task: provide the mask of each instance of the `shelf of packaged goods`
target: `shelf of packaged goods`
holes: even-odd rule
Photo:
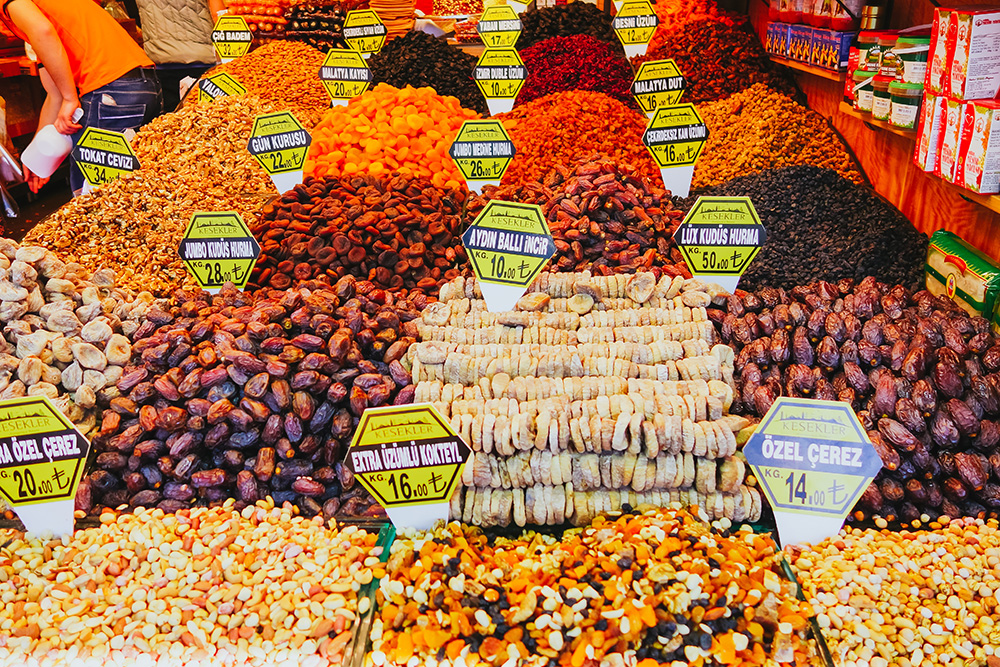
[[[963,199],[987,208],[996,213],[1000,213],[1000,196],[996,195],[985,195],[976,193],[954,184],[943,179],[940,179],[946,186],[956,191]]]
[[[884,130],[899,136],[911,139],[915,139],[916,135],[916,130],[897,127],[887,122],[874,119],[871,114],[863,113],[856,110],[845,102],[841,102],[839,106],[840,112],[858,119],[862,121],[871,128]]]
[[[813,65],[772,55],[770,58],[772,62],[818,77],[834,81],[841,81],[843,78],[843,73],[841,72],[824,69]]]

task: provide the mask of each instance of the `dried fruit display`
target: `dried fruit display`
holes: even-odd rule
[[[691,277],[672,235],[683,218],[682,212],[673,208],[668,193],[656,185],[635,177],[630,170],[607,158],[592,156],[569,166],[558,165],[540,182],[528,182],[520,185],[486,186],[482,195],[473,197],[468,208],[469,219],[474,219],[490,199],[540,204],[555,241],[556,253],[545,267],[552,271],[589,271],[601,275],[623,272],[647,271]]]
[[[575,2],[566,4],[534,9],[521,15],[522,25],[522,32],[516,45],[517,49],[522,50],[532,46],[541,41],[553,37],[563,37],[575,35],[589,35],[620,48],[620,43],[612,28],[611,17],[590,3]]]
[[[777,547],[768,535],[756,535],[747,528],[735,530],[725,518],[712,524],[675,504],[669,508],[599,518],[581,531],[569,531],[558,539],[527,532],[520,537],[488,539],[478,528],[452,523],[428,533],[396,539],[378,592],[379,612],[373,625],[370,663],[382,666],[441,663],[547,665],[634,664],[640,667],[663,665],[759,665],[780,663],[801,666],[822,664],[807,636],[808,604],[795,599],[793,585],[781,577]]]
[[[517,104],[523,104],[548,94],[570,90],[587,90],[601,92],[630,106],[635,104],[630,90],[633,77],[632,67],[616,46],[588,35],[574,35],[566,37],[553,37],[543,40],[528,48],[521,48],[520,53],[527,69],[527,79],[517,98]]]
[[[730,22],[714,20],[687,21],[669,32],[656,46],[648,49],[647,54],[633,59],[633,65],[637,68],[639,63],[652,60],[674,59],[685,78],[684,101],[696,103],[724,99],[758,84],[789,95],[798,95],[798,90],[791,78],[772,63],[759,38],[746,20],[734,25]]]
[[[145,508],[132,513],[102,512],[100,526],[81,528],[64,540],[40,540],[12,530],[0,531],[5,550],[0,558],[0,623],[4,628],[3,663],[13,665],[72,664],[233,664],[244,665],[279,664],[286,660],[323,667],[341,664],[359,614],[364,612],[367,599],[358,600],[357,587],[385,575],[377,535],[355,527],[340,528],[294,515],[291,510],[263,501],[237,512],[230,506],[194,509],[171,516]]]
[[[459,278],[441,287],[440,302],[429,305],[415,322],[420,341],[409,351],[416,402],[433,402],[474,451],[463,472],[463,489],[452,497],[452,517],[479,526],[588,524],[600,512],[646,503],[662,506],[672,501],[701,506],[712,517],[756,521],[762,509],[758,492],[743,485],[744,465],[736,454],[735,433],[749,422],[726,413],[733,397],[732,350],[717,341],[705,308],[727,294],[694,280],[642,272],[632,275],[592,276],[588,273],[543,273],[512,312],[488,313],[475,280]]]
[[[995,665],[999,635],[995,621],[998,611],[996,568],[1000,539],[996,523],[968,518],[950,521],[944,516],[924,529],[903,532],[850,529],[813,547],[800,550],[793,561],[804,590],[837,664],[866,664],[875,667],[936,664]]]
[[[93,443],[97,468],[85,478],[77,495],[78,508],[87,511],[100,506],[156,506],[168,512],[236,497],[238,509],[270,495],[276,503],[293,502],[305,515],[376,515],[382,512],[341,461],[362,413],[366,407],[410,402],[414,391],[407,368],[401,363],[416,334],[414,306],[349,275],[332,286],[306,282],[288,291],[262,290],[252,295],[225,288],[218,296],[180,291],[150,309],[145,322],[133,333],[132,362],[116,384],[121,395],[111,401]]]
[[[294,4],[289,11],[285,37],[290,40],[302,42],[325,53],[334,48],[348,48],[343,38],[343,24],[349,9],[339,2],[326,2],[320,3],[305,2]]]
[[[8,239],[0,239],[0,321],[3,325],[3,336],[0,340],[0,400],[29,396],[45,395],[87,436],[95,429],[99,409],[119,395],[115,385],[130,360],[132,348],[127,335],[135,331],[153,298],[147,291],[138,299],[116,287],[113,273],[105,269],[91,275],[76,264],[67,264],[50,251],[38,246],[21,246]]]
[[[333,283],[345,276],[352,275],[372,282],[377,288],[391,290],[399,296],[418,293],[435,298],[440,284],[457,276],[466,265],[466,254],[461,239],[461,215],[466,196],[463,191],[438,190],[427,179],[398,176],[391,178],[346,176],[338,179],[309,179],[264,208],[260,220],[250,228],[262,244],[261,255],[251,276],[249,288],[256,289],[263,285],[283,290],[296,281],[318,278]]]
[[[476,57],[448,44],[446,40],[415,29],[387,42],[380,52],[371,56],[368,62],[374,84],[385,83],[400,88],[407,85],[415,87],[430,87],[440,95],[456,97],[464,108],[473,110],[482,115],[488,115],[486,101],[472,77],[477,61]]]
[[[867,279],[860,281],[820,282],[786,291],[769,288],[728,298],[728,312],[711,309],[708,315],[719,324],[722,339],[736,349],[737,395],[733,410],[762,417],[779,394],[845,401],[853,406],[883,462],[883,470],[858,501],[853,517],[859,519],[875,516],[912,522],[924,514],[980,517],[1000,515],[1000,421],[1000,348],[985,318],[971,317],[951,300]]]
[[[660,172],[641,140],[648,120],[637,111],[602,93],[589,91],[568,91],[549,95],[519,106],[510,112],[498,115],[515,144],[517,154],[510,164],[503,180],[503,184],[522,184],[541,180],[555,168],[571,164],[582,156],[597,154],[610,158],[638,178],[663,186]]]
[[[457,189],[463,186],[464,180],[448,153],[463,121],[478,118],[476,113],[462,107],[456,98],[439,96],[432,88],[415,88],[408,86],[398,89],[386,84],[379,84],[372,89],[350,101],[347,106],[334,108],[327,113],[313,132],[313,141],[305,165],[305,175],[319,178],[369,174],[376,176],[398,172],[404,175],[430,179],[435,187]]]
[[[660,0],[652,5],[657,15],[659,23],[647,49],[647,53],[656,53],[663,49],[665,43],[671,40],[672,36],[687,23],[719,22],[727,26],[739,25],[744,19],[740,15],[727,12],[720,9],[714,0]]]
[[[707,196],[749,196],[767,231],[767,241],[739,281],[743,289],[755,289],[762,286],[790,288],[820,280],[835,281],[845,278],[860,280],[867,276],[889,283],[915,288],[923,283],[928,240],[901,213],[868,187],[855,184],[828,169],[802,165],[765,171],[736,179],[700,192]],[[698,196],[693,196],[680,207],[687,209],[694,205]]]
[[[330,106],[330,99],[317,75],[325,57],[323,52],[306,44],[292,41],[272,41],[233,61],[214,68],[211,73],[222,71],[229,73],[247,89],[249,95],[256,97],[280,111],[292,111],[300,122],[307,128],[314,127]]]
[[[247,222],[253,219],[262,205],[276,194],[272,181],[246,149],[255,116],[278,110],[250,97],[231,97],[208,104],[196,105],[159,117],[140,130],[131,144],[142,168],[83,196],[77,197],[28,232],[24,242],[44,246],[69,262],[76,262],[92,273],[107,267],[115,272],[119,284],[137,292],[147,290],[161,296],[191,280],[176,250],[193,213],[200,211],[237,211]]]
[[[699,105],[698,110],[708,127],[709,135],[702,154],[696,163],[692,187],[697,188],[724,183],[734,178],[772,169],[802,164],[833,169],[852,182],[861,184],[864,180],[855,162],[837,133],[820,114],[798,103],[791,97],[764,84],[758,84],[720,100]]]

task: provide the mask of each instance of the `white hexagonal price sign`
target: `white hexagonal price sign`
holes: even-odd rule
[[[494,5],[484,9],[476,26],[477,31],[485,46],[491,48],[514,47],[522,30],[522,23],[517,13],[508,5]]]
[[[617,12],[612,23],[613,29],[621,42],[628,58],[645,54],[649,43],[659,23],[658,17],[649,0],[625,0]]]
[[[229,62],[246,54],[250,49],[253,39],[253,34],[243,16],[229,15],[223,15],[218,20],[215,25],[211,36],[214,48],[219,57],[223,63]]]
[[[785,397],[778,397],[742,451],[774,512],[782,544],[816,543],[838,533],[846,516],[882,467],[882,462],[851,406],[844,402]]]
[[[653,116],[658,108],[678,104],[682,96],[685,86],[685,80],[673,59],[650,61],[642,63],[635,75],[631,90],[633,96],[643,111],[649,117]]]
[[[473,77],[484,96],[492,116],[512,110],[517,96],[526,81],[526,68],[516,49],[509,48],[488,48],[481,54],[473,73]]]
[[[766,229],[761,222],[749,197],[715,197],[703,196],[698,199],[674,234],[674,238],[692,274],[706,282],[717,283],[731,292],[735,290],[740,278],[766,241]]]
[[[481,192],[483,186],[489,184],[498,185],[515,154],[514,143],[499,120],[470,120],[463,123],[448,153],[462,173],[470,190]]]
[[[378,14],[374,11],[369,9],[349,11],[345,20],[343,30],[344,40],[350,48],[358,52],[366,59],[373,53],[378,53],[385,43],[388,31]]]

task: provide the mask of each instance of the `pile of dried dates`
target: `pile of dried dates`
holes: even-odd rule
[[[370,515],[382,511],[341,462],[365,408],[412,402],[414,388],[404,355],[415,338],[416,309],[409,301],[396,301],[389,292],[347,276],[332,286],[308,281],[288,291],[262,290],[252,295],[225,288],[218,296],[180,291],[150,308],[146,320],[133,335],[132,360],[117,383],[120,396],[111,400],[94,443],[96,467],[83,481],[77,499],[78,509],[123,505],[159,507],[167,511],[236,497],[239,507],[270,495],[276,503],[293,502],[307,515]]]
[[[457,276],[466,264],[466,255],[461,239],[461,211],[466,196],[462,192],[436,189],[428,180],[395,175],[390,178],[347,176],[339,178],[309,179],[266,206],[252,231],[261,243],[261,254],[252,273],[248,290],[267,286],[282,290],[299,281],[316,278],[332,283],[346,276],[356,276],[370,281],[377,287],[404,295],[411,292],[435,297],[440,285]]]
[[[857,519],[874,516],[911,521],[923,514],[996,518],[1000,513],[1000,423],[1000,346],[984,317],[971,317],[948,299],[867,278],[861,281],[819,282],[789,290],[765,288],[753,293],[739,291],[729,299],[726,310],[708,309],[724,341],[735,348],[738,392],[732,411],[762,417],[779,395],[844,401],[852,405],[884,463],[883,470],[860,499],[853,517]]]
[[[591,271],[595,275],[647,271],[691,277],[672,235],[683,219],[683,213],[672,206],[668,192],[635,177],[632,171],[609,159],[595,156],[580,161],[572,167],[556,167],[540,182],[530,182],[523,185],[485,186],[482,196],[473,197],[469,205],[469,219],[474,219],[490,200],[513,201],[540,205],[554,239],[556,252],[544,270],[563,272]]]

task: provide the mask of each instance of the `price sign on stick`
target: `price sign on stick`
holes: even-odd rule
[[[248,145],[248,149],[265,171],[269,174],[279,193],[287,192],[303,181],[303,167],[308,149],[311,143],[311,136],[290,111],[258,116],[255,120]]]
[[[847,515],[882,466],[882,462],[851,406],[844,402],[778,397],[742,451],[774,511],[780,538],[783,544],[816,543],[839,532]]]
[[[649,43],[659,23],[658,17],[648,0],[625,0],[618,9],[612,23],[612,27],[622,44],[626,54],[629,59],[636,56],[645,54]]]
[[[358,52],[366,59],[372,54],[380,51],[385,43],[388,32],[386,27],[377,13],[371,9],[349,11],[345,20],[343,30],[344,39],[348,47]]]
[[[522,23],[518,15],[510,5],[494,5],[484,9],[476,26],[477,31],[484,44],[487,48],[493,48],[514,47],[522,30]]]
[[[73,156],[91,189],[115,180],[124,174],[131,173],[141,166],[124,134],[116,132],[87,127],[73,151]]]
[[[541,209],[538,205],[491,200],[463,235],[463,242],[490,313],[512,310],[545,264],[555,252],[554,242]]]
[[[450,149],[449,154],[462,173],[471,191],[481,192],[484,185],[490,184],[499,186],[505,172],[515,154],[514,144],[500,121],[496,120],[470,120],[463,123]]]
[[[243,289],[246,285],[253,267],[260,252],[260,246],[237,212],[219,212],[213,213],[201,212],[193,215],[179,247],[179,253],[189,271],[203,289],[213,293],[218,292],[226,282],[233,282],[238,289]]]
[[[327,55],[320,69],[319,76],[322,83],[330,97],[334,106],[344,106],[352,99],[366,91],[372,79],[372,74],[360,52],[347,49],[333,49]]]
[[[514,48],[488,48],[481,54],[473,73],[473,77],[485,98],[491,115],[495,115],[511,111],[518,94],[526,81],[526,69],[520,56]]]
[[[643,142],[660,168],[664,186],[675,196],[686,197],[689,193],[696,160],[700,155],[708,136],[707,127],[692,103],[659,108],[649,122],[643,136]]]
[[[227,96],[238,96],[245,95],[248,91],[236,79],[227,73],[223,72],[214,74],[199,80],[198,85],[198,91],[199,101],[204,102],[212,101]]]
[[[253,35],[246,21],[242,16],[230,15],[222,15],[216,23],[212,35],[212,40],[215,51],[223,63],[227,63],[248,53],[253,40]]]
[[[713,197],[701,196],[696,202],[674,234],[674,240],[678,245],[692,274],[706,282],[717,283],[732,293],[736,289],[740,277],[745,271],[766,241],[766,230],[759,218],[749,197]]]
[[[89,443],[62,412],[45,395],[0,401],[0,493],[13,508],[29,532],[71,536],[73,529],[73,514],[76,490],[84,471],[84,466],[89,450]]]
[[[685,81],[673,58],[668,60],[650,61],[642,63],[635,75],[631,90],[633,96],[647,117],[652,118],[658,108],[678,104],[682,96],[685,86]]]
[[[369,408],[363,413],[347,456],[347,464],[360,482],[383,506],[396,526],[430,530],[438,520],[448,520],[449,502],[461,477],[461,470],[472,451],[431,404],[410,405]]]

